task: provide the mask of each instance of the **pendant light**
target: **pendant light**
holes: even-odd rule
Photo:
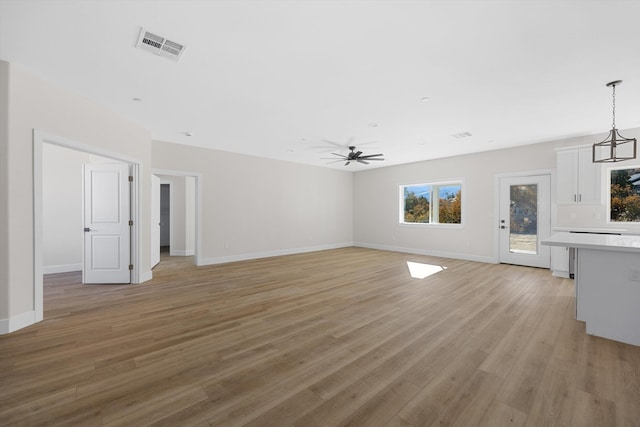
[[[623,80],[616,80],[606,84],[607,87],[612,87],[612,96],[613,116],[612,128],[607,138],[603,141],[593,145],[593,156],[592,158],[594,163],[609,163],[635,159],[636,157],[636,148],[637,142],[635,138],[626,138],[621,135],[616,128],[615,121],[615,86],[621,84]],[[623,146],[622,150],[618,149]]]

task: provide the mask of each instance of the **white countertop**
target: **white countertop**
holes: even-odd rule
[[[601,250],[615,251],[636,252],[640,253],[640,235],[614,235],[602,234],[580,233],[557,232],[548,238],[541,241],[541,244],[549,246],[557,246],[579,248]]]

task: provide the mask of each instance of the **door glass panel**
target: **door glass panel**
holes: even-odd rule
[[[533,254],[537,254],[538,242],[538,227],[537,223],[538,203],[538,188],[537,184],[531,184],[527,185],[510,185],[510,222],[509,251],[512,253]]]

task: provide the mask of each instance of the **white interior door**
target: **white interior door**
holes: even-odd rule
[[[131,276],[129,266],[131,262],[130,251],[130,197],[129,164],[85,164],[84,169],[84,192],[83,196],[84,212],[84,240],[83,283],[131,283]]]
[[[533,176],[505,177],[500,179],[499,198],[500,209],[499,228],[499,257],[501,263],[505,263],[546,268],[550,268],[550,247],[539,244],[542,240],[550,235],[551,227],[550,175],[535,175]]]
[[[152,174],[151,203],[151,269],[160,262],[160,201],[161,181],[159,177]]]

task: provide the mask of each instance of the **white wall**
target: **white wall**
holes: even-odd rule
[[[2,117],[8,117],[7,124],[6,150],[8,154],[6,164],[7,184],[0,187],[0,205],[6,207],[6,217],[1,224],[6,230],[2,245],[12,250],[0,253],[0,265],[5,266],[0,284],[0,330],[11,330],[33,323],[35,318],[34,273],[35,264],[34,260],[33,207],[33,135],[34,129],[104,150],[137,159],[142,169],[140,226],[142,231],[142,240],[148,243],[150,236],[149,224],[150,152],[150,136],[149,132],[124,120],[115,114],[82,97],[61,88],[34,75],[17,65],[0,61],[0,87],[7,85],[7,113]],[[149,271],[149,245],[141,244],[142,271]]]
[[[602,134],[561,140],[513,148],[364,171],[355,173],[354,190],[354,238],[356,245],[490,262],[496,262],[497,249],[494,245],[494,233],[497,228],[497,220],[494,216],[494,176],[502,174],[550,169],[556,170],[556,148],[592,144],[605,138],[607,134]],[[457,229],[404,225],[399,224],[399,185],[443,180],[461,177],[464,181],[464,227]],[[606,205],[606,182],[603,168],[602,193],[602,204],[594,206],[557,206],[557,217],[552,218],[552,225],[566,227],[619,228],[620,224],[607,224]],[[627,137],[639,137],[639,129],[620,131]],[[637,226],[627,226],[628,231],[639,230]]]
[[[82,270],[82,249],[83,245],[82,220],[82,165],[89,162],[89,154],[72,150],[51,144],[44,144],[43,149],[43,268],[44,274]]]
[[[152,146],[152,163],[154,168],[187,171],[202,174],[202,243],[202,255],[199,263],[205,264],[345,246],[351,246],[353,239],[353,178],[352,173],[187,146],[158,141],[153,141]]]

